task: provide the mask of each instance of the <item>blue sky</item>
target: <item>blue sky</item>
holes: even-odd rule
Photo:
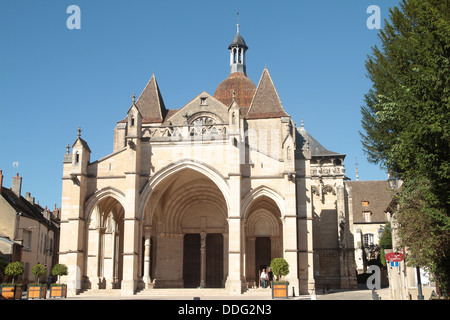
[[[229,73],[229,54],[227,48],[236,33],[236,12],[239,11],[241,33],[249,47],[246,58],[247,74],[257,85],[266,64],[283,105],[298,126],[304,121],[306,130],[329,150],[346,154],[345,166],[348,177],[355,181],[355,163],[357,159],[360,180],[382,180],[388,176],[378,166],[368,163],[360,141],[361,119],[360,108],[371,84],[367,78],[364,63],[373,46],[379,43],[378,30],[367,28],[366,21],[372,15],[365,12],[371,4],[380,7],[381,19],[388,19],[390,8],[400,2],[392,0],[324,0],[320,1],[210,0],[157,1],[93,0],[25,0],[0,1],[0,167],[4,176],[3,186],[10,187],[12,177],[18,171],[23,178],[22,193],[29,192],[44,206],[61,206],[62,161],[67,145],[75,142],[78,126],[82,127],[82,136],[92,149],[91,162],[112,153],[115,123],[125,118],[133,93],[139,96],[154,71],[167,108],[178,109],[204,90],[213,95],[216,87]],[[79,6],[81,13],[81,30],[69,30],[65,23],[70,16],[66,11],[71,4]],[[20,163],[16,169],[13,162]]]

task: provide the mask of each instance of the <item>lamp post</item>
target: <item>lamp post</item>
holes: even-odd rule
[[[417,265],[416,269],[417,277],[418,296],[418,300],[424,300],[424,296],[422,294],[421,277],[420,273],[420,269]]]

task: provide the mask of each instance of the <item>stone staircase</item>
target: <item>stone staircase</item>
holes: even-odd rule
[[[242,299],[263,298],[265,297],[271,299],[271,288],[251,288],[249,289],[241,295],[231,295],[226,288],[194,288],[190,289],[180,288],[155,288],[153,289],[144,289],[140,290],[133,296],[137,298],[154,297],[169,297],[175,299],[192,299],[195,297],[230,297],[230,299],[238,297]],[[121,297],[121,289],[88,289],[80,292],[80,297],[90,297],[94,298],[95,296],[102,297]]]
[[[119,289],[85,289],[79,293],[80,296],[85,297],[92,297],[97,296],[108,297],[121,296],[121,290]]]

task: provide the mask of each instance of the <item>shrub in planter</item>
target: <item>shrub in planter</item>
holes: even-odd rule
[[[38,285],[40,283],[39,278],[40,280],[40,277],[44,276],[47,274],[47,270],[46,266],[45,266],[41,264],[37,264],[33,266],[32,270],[32,274],[36,276]]]
[[[22,285],[20,284],[6,283],[2,283],[1,286],[1,299],[5,299],[20,300],[22,299]]]
[[[36,276],[37,280],[37,283],[30,284],[28,285],[27,296],[28,299],[35,298],[46,298],[47,287],[46,284],[40,284],[40,280],[39,282],[40,277],[45,276],[47,273],[47,269],[44,265],[40,264],[37,264],[33,266],[32,270],[32,274]]]
[[[67,297],[67,286],[64,284],[60,284],[60,277],[68,274],[67,266],[63,264],[57,264],[53,267],[52,271],[52,275],[57,276],[58,276],[58,284],[51,284],[50,293],[50,297]]]
[[[287,276],[285,275],[289,274],[289,265],[285,259],[283,258],[274,258],[271,262],[271,266],[270,264],[273,274],[277,276],[277,281],[279,281],[282,276]]]
[[[22,288],[21,284],[15,284],[15,279],[19,276],[23,274],[24,270],[23,264],[17,261],[16,262],[12,262],[7,265],[3,273],[7,276],[12,277],[12,283],[3,283],[1,287],[1,298],[4,299],[17,299],[15,300],[21,299],[22,292]]]
[[[28,299],[32,299],[36,298],[41,299],[43,298],[44,299],[46,298],[47,288],[46,284],[34,283],[28,285],[27,296]]]
[[[289,272],[289,265],[284,258],[276,258],[271,261],[271,268],[273,273],[276,277],[276,281],[272,281],[272,298],[288,298],[288,288],[289,282],[280,280],[282,276],[286,276]]]

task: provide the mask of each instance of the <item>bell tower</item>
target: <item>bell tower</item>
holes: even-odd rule
[[[245,53],[248,48],[243,38],[239,32],[239,14],[238,12],[237,31],[236,35],[234,38],[228,48],[230,51],[230,74],[237,72],[240,72],[246,74]]]

